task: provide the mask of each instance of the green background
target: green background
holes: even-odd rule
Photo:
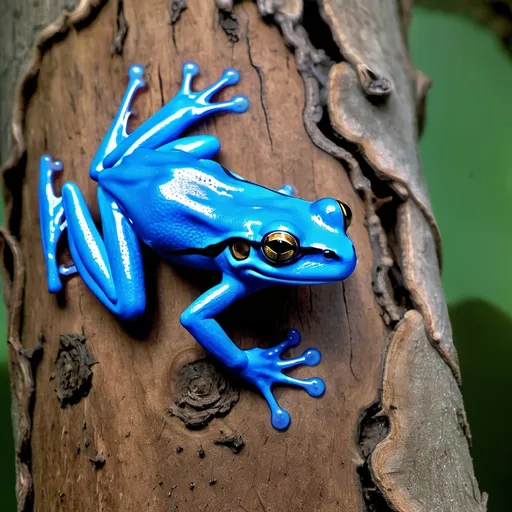
[[[508,461],[512,459],[512,449],[508,434],[512,420],[512,414],[508,399],[512,381],[510,366],[512,362],[512,198],[512,61],[491,31],[462,18],[417,8],[414,14],[409,40],[414,64],[433,79],[434,85],[428,96],[427,125],[421,144],[422,160],[435,213],[443,235],[445,260],[443,280],[462,369],[464,398],[473,437],[473,455],[480,488],[490,494],[490,512],[510,510]],[[2,510],[14,512],[14,454],[11,429],[6,343],[0,344],[0,501]],[[5,339],[5,312],[0,308],[1,337]]]

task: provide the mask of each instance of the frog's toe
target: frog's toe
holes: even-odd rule
[[[240,76],[238,71],[232,68],[226,68],[223,73],[221,77],[215,82],[198,93],[200,102],[209,102],[214,95],[227,87],[238,83]]]
[[[51,170],[55,172],[61,172],[63,169],[63,165],[62,161],[58,160],[55,160],[50,163]]]
[[[199,74],[200,69],[198,64],[192,61],[188,61],[183,64],[182,71],[183,75],[181,88],[180,93],[184,95],[191,95],[191,89],[192,81],[195,76]]]
[[[44,208],[48,211],[51,216],[56,202],[61,201],[61,198],[56,197],[53,186],[53,179],[55,172],[61,172],[63,169],[63,163],[59,160],[54,160],[48,155],[43,155],[40,160],[40,182],[42,186],[41,189],[41,199]]]
[[[316,366],[321,360],[321,354],[319,350],[312,348],[305,350],[301,356],[294,358],[279,360],[278,364],[281,369],[287,369],[302,365],[309,366]]]
[[[238,95],[234,96],[231,100],[224,102],[212,102],[211,99],[215,94],[229,86],[236,84],[240,79],[240,75],[238,71],[232,68],[225,69],[220,78],[209,86],[200,91],[196,92],[192,90],[192,79],[199,73],[200,69],[196,62],[188,61],[183,66],[183,77],[180,91],[177,96],[184,97],[198,108],[198,112],[202,115],[220,111],[239,113],[245,112],[249,106],[249,101],[246,96]]]
[[[236,69],[232,68],[226,68],[223,72],[221,79],[221,80],[225,80],[226,85],[233,85],[238,83],[240,79],[240,75],[238,71]]]
[[[143,66],[138,64],[133,64],[135,65],[130,66],[128,74],[130,82],[132,80],[139,80],[143,79],[144,75],[144,68]]]
[[[198,64],[196,62],[192,61],[186,61],[183,65],[182,69],[184,75],[190,75],[193,77],[199,74],[200,69]]]
[[[249,101],[247,97],[243,95],[236,95],[231,99],[230,103],[232,103],[232,110],[235,112],[239,113],[243,113],[247,111],[249,107]]]
[[[301,340],[300,332],[294,329],[291,329],[287,331],[285,340],[271,349],[269,349],[272,354],[279,355],[287,349],[294,347],[300,344]]]
[[[306,379],[299,379],[283,374],[279,374],[278,381],[283,384],[291,385],[303,388],[310,396],[315,397],[319,397],[323,395],[325,391],[325,384],[323,380],[317,377]]]
[[[280,407],[273,394],[269,386],[265,386],[260,389],[263,395],[266,400],[271,412],[271,422],[274,428],[281,430],[288,428],[291,422],[291,418],[289,413],[284,409]]]

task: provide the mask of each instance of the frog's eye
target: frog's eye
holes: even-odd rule
[[[275,231],[267,234],[264,238],[262,244],[262,248],[265,255],[270,261],[278,263],[287,262],[294,258],[297,255],[299,247],[299,242],[294,236],[287,232],[281,231]]]
[[[345,219],[345,231],[351,225],[352,219],[352,211],[350,207],[345,203],[339,200],[337,201],[344,215]]]
[[[244,240],[236,240],[230,247],[231,252],[233,256],[236,260],[244,260],[248,258],[250,251],[250,247],[248,243]]]

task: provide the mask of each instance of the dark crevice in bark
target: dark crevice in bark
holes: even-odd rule
[[[159,89],[160,97],[161,107],[163,107],[165,103],[164,95],[163,90],[163,82],[161,74],[160,66],[158,64],[157,69],[157,70]]]
[[[353,342],[354,342],[352,333],[352,329],[350,319],[350,313],[348,307],[348,303],[346,298],[346,294],[345,285],[342,286],[343,296],[344,302],[347,315],[347,322],[349,334],[349,343],[350,349],[349,366],[350,370],[353,376],[357,382],[360,382],[361,380],[354,371],[353,366]]]
[[[179,20],[182,14],[187,8],[186,0],[168,0],[168,7],[170,19],[169,23],[171,26],[171,35],[174,47],[179,56],[179,51],[177,46],[176,37],[176,29],[175,25]]]
[[[355,144],[351,143],[334,132],[331,126],[327,109],[324,108],[322,118],[318,124],[319,129],[325,138],[334,144],[342,148],[354,158],[361,176],[357,181],[365,184],[356,188],[366,207],[366,223],[373,252],[372,285],[377,302],[383,308],[383,319],[392,329],[403,316],[405,312],[403,300],[397,303],[396,286],[396,273],[390,272],[393,267],[397,268],[389,245],[388,234],[393,232],[393,224],[389,222],[388,212],[393,212],[396,219],[396,208],[402,202],[389,184],[377,178]],[[403,292],[399,295],[403,296]]]
[[[113,55],[122,55],[124,49],[124,45],[126,38],[128,34],[129,26],[126,19],[124,12],[124,0],[118,0],[117,4],[116,21],[116,27],[114,32],[114,36],[110,44],[110,53]]]
[[[219,10],[219,24],[231,43],[236,44],[239,40],[239,22],[238,18],[234,12],[230,10]]]
[[[302,24],[308,35],[311,45],[316,49],[322,49],[330,60],[336,63],[343,61],[344,59],[335,41],[331,36],[330,28],[324,20],[318,7],[317,0],[305,0]]]
[[[381,492],[375,483],[371,473],[371,455],[376,446],[385,439],[389,432],[389,421],[387,417],[381,413],[380,403],[376,402],[365,410],[360,422],[359,443],[359,447],[361,454],[364,459],[364,463],[358,468],[358,472],[361,482],[364,501],[368,512],[393,512],[393,510],[386,501]]]
[[[168,6],[170,17],[170,24],[173,25],[180,19],[182,13],[187,9],[187,5],[186,0],[168,0]]]
[[[349,174],[354,187],[364,202],[366,220],[373,251],[372,283],[377,301],[383,309],[383,317],[387,325],[393,327],[402,318],[405,311],[403,307],[395,302],[392,279],[394,275],[389,272],[394,263],[380,216],[380,208],[384,203],[392,201],[396,210],[401,200],[387,183],[378,179],[370,166],[363,157],[356,145],[340,137],[332,128],[327,111],[322,104],[322,81],[318,79],[318,73],[313,71],[322,66],[328,69],[333,62],[323,49],[317,49],[310,42],[309,35],[301,24],[295,27],[283,14],[276,14],[275,18],[287,43],[294,48],[298,69],[303,77],[306,89],[306,105],[304,111],[304,120],[307,131],[315,144],[347,165]]]
[[[252,56],[250,36],[249,33],[249,22],[246,28],[246,41],[250,65],[254,68],[258,76],[260,87],[260,102],[264,115],[267,133],[271,149],[273,149],[273,142],[271,134],[268,115],[265,103],[264,92],[264,83],[263,74],[260,67],[255,64]]]

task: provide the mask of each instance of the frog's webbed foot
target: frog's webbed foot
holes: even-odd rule
[[[271,410],[271,417],[273,426],[278,429],[286,429],[290,423],[290,414],[279,406],[272,392],[272,386],[276,384],[286,384],[301,387],[307,391],[310,396],[317,397],[322,395],[325,390],[325,385],[322,379],[315,377],[308,379],[298,379],[282,373],[283,370],[303,365],[312,366],[316,365],[320,362],[321,354],[317,349],[308,349],[300,357],[289,359],[281,359],[281,355],[286,349],[299,345],[301,338],[299,332],[295,330],[290,330],[285,341],[274,347],[265,349],[255,348],[244,351],[248,358],[247,366],[240,373],[241,377],[253,384],[264,396]]]
[[[199,74],[200,69],[197,63],[188,60],[183,66],[183,78],[181,87],[174,100],[187,103],[196,107],[195,115],[202,116],[215,112],[223,111],[241,113],[245,112],[249,106],[249,101],[245,95],[235,95],[229,101],[223,102],[210,102],[211,98],[218,92],[229,86],[237,84],[240,78],[238,71],[232,68],[225,69],[221,77],[215,82],[201,91],[192,91],[192,82],[194,77]]]
[[[183,131],[196,122],[212,113],[225,112],[243,113],[249,108],[249,100],[244,95],[235,95],[229,101],[221,102],[212,102],[211,98],[218,92],[231,85],[238,83],[240,77],[238,72],[232,68],[225,69],[220,79],[208,87],[200,91],[192,91],[192,80],[199,72],[199,66],[194,62],[188,61],[183,66],[183,78],[179,92],[163,107],[137,128],[105,156],[102,164],[105,168],[114,166],[124,157],[140,147],[156,149],[171,143],[180,137]],[[202,152],[207,155],[215,152],[216,142]],[[168,146],[166,150],[173,148]]]

